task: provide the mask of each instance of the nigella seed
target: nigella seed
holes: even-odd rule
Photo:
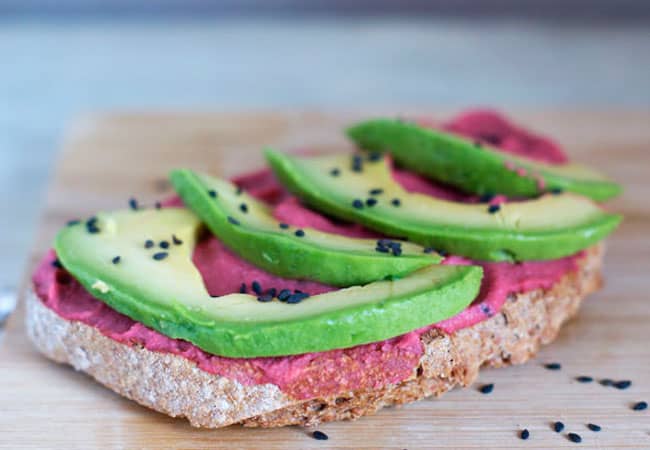
[[[391,247],[393,256],[399,256],[402,254],[402,250],[401,247],[395,246],[393,246]]]
[[[156,260],[161,260],[165,259],[168,255],[168,253],[166,252],[158,252],[153,255],[153,259]]]
[[[645,410],[648,408],[648,403],[644,401],[641,401],[636,403],[632,406],[632,410],[636,411],[640,411]]]
[[[396,198],[395,198],[391,200],[391,204],[396,207],[398,207],[402,204],[401,203],[400,199]]]
[[[580,435],[576,433],[569,433],[567,436],[570,441],[575,443],[579,443],[582,442],[582,439]]]
[[[300,229],[299,229],[294,232],[295,236],[300,237],[306,236],[304,230]]]
[[[589,376],[579,376],[575,378],[576,380],[577,381],[581,383],[589,383],[593,382],[593,378]]]
[[[285,223],[279,223],[279,227],[282,229],[287,229],[289,228],[289,224]]]
[[[489,205],[488,209],[488,213],[493,214],[497,212],[501,209],[501,206],[499,205]]]
[[[383,189],[379,188],[374,188],[376,189],[371,189],[369,192],[370,195],[379,195],[383,193]]]
[[[432,247],[427,247],[423,249],[423,252],[426,254],[435,253],[435,249]]]
[[[137,200],[134,198],[130,198],[129,201],[129,205],[132,210],[138,210],[139,208],[139,206]]]
[[[545,364],[544,367],[549,370],[560,370],[561,368],[561,364],[559,363],[547,363],[549,364]]]
[[[118,264],[120,262],[121,258],[120,256],[116,256],[112,259],[112,263],[114,264]]]
[[[266,291],[267,296],[268,295],[271,295],[272,297],[276,297],[277,290],[275,289],[277,288],[271,288]]]
[[[335,168],[331,169],[330,172],[329,172],[331,176],[336,177],[340,175],[340,170],[338,168]]]
[[[51,264],[52,266],[58,269],[62,269],[63,267],[59,260],[57,259],[56,259],[51,262]]]
[[[242,283],[240,286],[239,291],[240,293],[245,294],[247,291],[247,287],[245,283]]]
[[[79,224],[81,221],[77,219],[73,219],[75,220],[71,220],[66,223],[67,226],[73,226]]]
[[[168,249],[170,245],[169,242],[165,241],[161,241],[159,244],[160,248],[164,249]]]
[[[240,222],[238,220],[231,216],[228,216],[227,221],[228,219],[228,222],[234,225],[240,225]]]
[[[562,422],[558,421],[557,421],[553,423],[553,428],[555,432],[559,433],[563,431],[565,426],[564,425]]]
[[[214,190],[209,190],[208,193],[209,196],[213,198],[217,198],[217,192]]]
[[[487,203],[491,201],[494,197],[494,194],[488,193],[481,195],[479,199],[479,202],[483,203]]]
[[[254,280],[251,284],[251,287],[254,293],[258,295],[261,295],[263,291],[263,290],[259,282],[255,281]]]
[[[277,296],[278,300],[282,301],[286,301],[290,296],[291,295],[291,291],[287,289],[282,289],[278,294]]]
[[[93,234],[101,232],[97,225],[97,221],[98,221],[97,217],[92,217],[86,221],[86,226],[87,232],[88,232]]]
[[[378,252],[385,253],[389,253],[390,250],[387,247],[381,246],[378,245],[375,249]]]
[[[247,204],[243,203],[239,205],[240,210],[244,213],[246,213],[248,212],[248,208]]]
[[[480,387],[479,390],[482,394],[490,394],[492,391],[493,393],[494,386],[493,382],[489,384],[486,384]]]
[[[615,382],[614,381],[613,385],[616,389],[623,390],[624,390],[630,387],[632,383],[631,382],[630,380],[623,380]]]
[[[592,431],[597,432],[601,431],[602,427],[596,424],[590,423],[586,426]]]
[[[174,235],[172,235],[172,241],[174,244],[175,245],[182,245],[183,241],[178,238]]]
[[[352,158],[352,171],[357,172],[361,172],[362,170],[362,157],[359,155],[354,155]]]
[[[312,437],[317,440],[327,440],[329,439],[328,435],[320,431],[317,430],[312,433]]]
[[[154,240],[146,240],[144,244],[144,247],[148,249],[152,248],[155,244],[153,241]]]
[[[554,195],[558,195],[564,192],[562,188],[553,188],[549,191]]]
[[[358,199],[354,199],[352,203],[352,206],[357,209],[362,209],[364,205],[362,200]]]
[[[610,379],[602,379],[598,382],[603,386],[607,386],[606,387],[615,385],[614,384],[614,381]]]
[[[446,251],[442,249],[440,249],[437,251],[440,256],[445,257],[449,255],[450,254]]]
[[[530,437],[530,433],[528,429],[523,429],[520,433],[520,439],[525,440],[526,440]]]
[[[268,294],[265,294],[257,297],[257,301],[262,302],[269,302],[273,300],[273,296],[272,296]]]
[[[374,198],[368,198],[366,201],[366,205],[370,207],[371,207],[377,204],[377,200]]]

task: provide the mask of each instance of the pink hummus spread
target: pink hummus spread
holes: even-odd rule
[[[76,320],[96,328],[107,337],[128,345],[139,345],[149,350],[176,354],[196,363],[202,370],[234,379],[245,385],[272,383],[291,396],[301,399],[332,395],[345,391],[369,387],[376,388],[403,380],[411,375],[423,352],[419,337],[428,330],[436,328],[448,333],[476,324],[498,313],[509,294],[549,288],[565,274],[576,269],[578,255],[557,260],[516,264],[475,262],[456,256],[446,257],[443,264],[480,264],[485,270],[480,293],[472,305],[454,317],[388,340],[344,349],[290,356],[242,359],[222,357],[208,354],[189,342],[170,338],[119,313],[93,297],[62,268],[52,265],[56,258],[54,251],[49,251],[32,276],[36,292],[45,305],[67,320]],[[242,282],[258,281],[264,287],[299,289],[313,295],[336,289],[316,282],[283,279],[263,271],[236,256],[213,236],[206,236],[196,247],[193,258],[209,293],[214,296],[238,292]],[[506,151],[554,163],[566,162],[566,158],[561,149],[547,139],[534,136],[510,124],[503,117],[488,111],[464,113],[444,128],[476,138],[489,136],[493,145],[507,145]],[[308,227],[349,236],[375,237],[379,235],[358,225],[338,222],[306,208],[279,185],[269,170],[238,177],[235,182],[250,193],[272,205],[276,219],[297,226]],[[473,202],[476,198],[436,184],[417,175],[400,169],[393,169],[394,179],[407,190],[456,201]],[[180,201],[176,198],[165,203],[167,207],[180,206]]]

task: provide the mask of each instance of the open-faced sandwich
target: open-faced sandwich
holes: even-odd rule
[[[44,355],[85,372],[114,391],[158,411],[188,419],[194,426],[219,427],[237,423],[268,427],[356,418],[385,406],[409,402],[472,383],[481,367],[522,363],[556,336],[561,325],[576,313],[582,300],[601,285],[602,241],[622,220],[595,203],[618,195],[620,187],[597,172],[569,162],[558,144],[514,125],[491,111],[472,111],[445,123],[376,119],[354,125],[346,132],[359,148],[354,154],[291,155],[267,148],[265,154],[271,168],[229,180],[185,169],[174,170],[169,177],[178,195],[145,208],[132,198],[129,209],[98,213],[85,220],[73,220],[63,228],[33,274],[33,292],[27,298],[27,328],[32,341]]]

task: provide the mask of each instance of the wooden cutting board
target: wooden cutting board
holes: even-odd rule
[[[606,288],[589,298],[578,318],[565,327],[556,342],[544,349],[537,359],[523,366],[481,372],[480,383],[495,383],[494,393],[484,396],[473,387],[399,408],[390,408],[355,422],[325,424],[317,428],[331,436],[327,442],[313,440],[306,429],[291,427],[280,429],[246,429],[236,426],[220,430],[194,430],[186,422],[161,415],[113,394],[84,375],[44,359],[33,350],[24,333],[22,307],[16,312],[0,345],[0,448],[158,448],[255,448],[278,449],[337,448],[552,448],[576,446],[550,429],[550,423],[561,419],[568,429],[584,437],[580,448],[650,448],[650,411],[635,412],[629,407],[633,402],[650,399],[650,238],[650,151],[650,112],[597,112],[555,112],[515,114],[521,122],[558,137],[572,157],[603,170],[624,184],[627,192],[610,207],[625,214],[626,220],[610,241],[606,267]],[[124,207],[132,194],[148,204],[171,193],[165,176],[172,167],[185,166],[228,176],[262,166],[261,147],[269,144],[284,150],[295,147],[340,150],[348,146],[341,134],[342,126],[363,114],[279,113],[136,114],[89,117],[77,122],[70,130],[47,193],[47,203],[30,260],[30,270],[49,245],[56,230],[69,218],[91,215],[95,210]],[[632,388],[621,390],[576,382],[573,377],[581,375],[633,380]],[[547,371],[541,364],[553,361],[562,362],[562,371]],[[528,427],[532,436],[525,442],[518,439],[517,432]],[[585,427],[591,421],[604,429],[596,434]]]

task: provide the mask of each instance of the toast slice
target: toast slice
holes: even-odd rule
[[[541,345],[553,341],[563,323],[576,314],[583,299],[602,285],[603,243],[587,250],[579,262],[577,270],[565,275],[551,288],[510,295],[500,311],[488,320],[450,334],[433,329],[421,336],[425,351],[410,377],[404,381],[377,389],[369,388],[339,393],[333,397],[295,400],[272,384],[245,386],[236,381],[201,370],[195,364],[181,356],[147,350],[141,347],[122,344],[103,335],[96,328],[77,322],[65,320],[44,305],[34,292],[28,292],[26,323],[28,334],[41,353],[58,362],[68,364],[92,377],[117,393],[155,410],[176,417],[186,417],[193,426],[216,428],[238,423],[247,426],[272,427],[290,425],[313,425],[328,421],[354,419],[372,413],[386,406],[401,404],[444,393],[457,385],[468,386],[475,380],[481,366],[499,367],[511,364],[521,364],[535,355]]]

